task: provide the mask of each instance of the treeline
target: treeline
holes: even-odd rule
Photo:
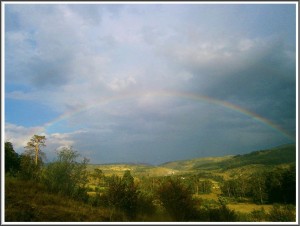
[[[96,207],[107,208],[109,215],[107,218],[110,221],[181,221],[216,222],[253,221],[295,221],[295,215],[293,210],[284,208],[280,206],[275,206],[270,213],[260,212],[254,212],[247,216],[242,216],[227,207],[227,203],[221,198],[212,205],[204,205],[204,201],[193,194],[202,194],[211,192],[213,184],[208,178],[201,179],[201,174],[182,177],[178,176],[154,178],[134,178],[129,171],[125,171],[123,176],[114,175],[110,176],[104,175],[100,169],[95,169],[92,173],[87,170],[88,159],[80,157],[79,153],[71,148],[64,148],[58,151],[56,160],[45,165],[42,149],[45,145],[46,137],[34,135],[25,148],[26,151],[20,155],[14,151],[12,143],[5,141],[5,168],[6,176],[18,178],[21,180],[31,181],[37,185],[41,184],[51,193],[67,196],[86,204]],[[268,196],[264,196],[263,200],[268,200],[268,202],[277,202],[277,199],[272,200],[273,197],[281,192],[287,193],[288,185],[290,190],[295,185],[293,181],[292,168],[285,171],[275,172],[278,174],[264,174],[264,176],[253,178],[253,180],[261,180],[266,187],[271,181],[274,185],[268,190],[263,190],[266,194],[269,190]],[[234,181],[225,181],[222,187],[223,196],[246,196],[252,194],[246,189],[240,191],[241,185],[241,180]],[[294,203],[292,197],[286,196],[278,201],[286,203]],[[89,194],[91,181],[95,184],[93,194]],[[275,185],[277,182],[281,184],[280,191]],[[261,196],[257,195],[259,201]],[[254,181],[256,185],[260,183]],[[280,173],[281,177],[277,177]]]
[[[236,217],[234,213],[225,206],[220,204],[217,208],[204,210],[200,208],[200,204],[197,200],[193,198],[192,193],[189,187],[182,183],[180,179],[176,179],[169,177],[161,178],[160,183],[157,183],[152,192],[143,189],[134,179],[129,171],[125,171],[122,177],[115,175],[109,176],[105,176],[102,171],[97,169],[92,173],[88,173],[87,168],[88,161],[84,158],[81,162],[77,161],[79,154],[71,148],[64,148],[57,152],[57,159],[51,163],[45,164],[40,156],[41,150],[26,152],[20,155],[15,152],[11,143],[6,142],[5,147],[5,167],[7,176],[13,176],[25,180],[30,180],[37,184],[42,184],[50,192],[64,195],[94,206],[105,207],[109,209],[109,221],[180,221],[235,221]],[[93,180],[98,182],[99,188],[105,188],[94,195],[88,195],[89,188],[88,185],[88,178],[93,178]],[[219,214],[215,214],[216,210]],[[35,145],[32,150],[35,150]]]
[[[88,161],[85,157],[82,161],[77,161],[79,156],[80,156],[77,151],[72,150],[72,148],[63,148],[57,152],[57,159],[51,163],[45,164],[44,160],[45,156],[39,146],[41,141],[44,143],[45,137],[35,135],[28,144],[36,142],[31,149],[26,145],[26,151],[20,155],[14,151],[13,146],[11,142],[5,142],[5,172],[7,176],[13,176],[25,180],[31,180],[45,185],[50,192],[58,193],[82,200],[87,200],[88,197],[86,192],[88,179],[87,165]],[[34,150],[38,148],[38,152]]]
[[[250,198],[254,202],[260,204],[271,204],[275,203],[288,204],[296,205],[296,170],[295,163],[284,168],[278,167],[272,170],[266,171],[256,172],[250,175],[251,176],[242,175],[235,178],[224,181],[221,186],[222,195],[228,197],[233,197],[238,200],[241,200],[245,198]]]

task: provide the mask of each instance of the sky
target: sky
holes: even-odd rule
[[[46,146],[43,150],[46,154],[48,162],[54,160],[58,149],[71,147],[95,164],[123,162],[157,164],[172,161],[201,157],[243,154],[284,144],[296,142],[296,4],[229,4],[225,3],[211,4],[194,3],[148,4],[143,1],[139,4],[119,3],[115,4],[57,3],[53,4],[23,3],[5,3],[4,72],[3,78],[5,82],[4,103],[5,141],[11,142],[18,153],[23,153],[25,145],[34,134],[46,135]]]

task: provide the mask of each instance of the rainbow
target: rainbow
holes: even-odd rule
[[[161,91],[139,92],[133,92],[123,93],[119,95],[107,97],[98,100],[96,104],[94,104],[77,108],[71,111],[66,112],[53,120],[43,125],[45,129],[57,123],[65,120],[75,116],[79,114],[90,110],[100,105],[104,105],[113,102],[126,100],[127,99],[143,97],[147,97],[147,96],[160,98],[164,97],[177,98],[182,98],[190,100],[199,101],[219,106],[223,107],[247,116],[251,118],[260,123],[262,123],[268,126],[274,130],[278,132],[290,140],[295,141],[295,137],[290,134],[278,125],[267,119],[255,113],[241,107],[225,101],[217,99],[202,95],[192,93],[184,92],[177,92],[173,91],[159,90]]]

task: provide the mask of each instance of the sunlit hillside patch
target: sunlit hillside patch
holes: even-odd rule
[[[233,204],[229,204],[227,205],[230,209],[244,213],[249,213],[256,210],[261,210],[263,208],[266,212],[270,212],[272,205],[259,205],[251,203],[237,203]]]

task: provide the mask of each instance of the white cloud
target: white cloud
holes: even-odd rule
[[[251,76],[254,69],[273,63],[274,72],[285,62],[286,72],[295,65],[293,48],[288,49],[284,33],[277,34],[256,32],[261,22],[254,23],[250,18],[248,12],[237,7],[193,5],[97,5],[9,5],[10,12],[16,13],[17,17],[11,16],[14,26],[6,32],[6,83],[11,87],[21,84],[21,88],[10,89],[6,94],[7,99],[30,100],[45,104],[53,111],[62,115],[69,113],[71,117],[65,120],[69,133],[62,133],[58,125],[55,133],[47,134],[48,148],[52,150],[65,145],[73,145],[92,152],[97,152],[97,147],[102,150],[111,150],[124,147],[124,141],[132,145],[136,142],[148,141],[163,135],[167,131],[186,131],[193,126],[193,122],[202,119],[199,114],[191,114],[189,119],[184,119],[187,113],[184,109],[190,107],[190,101],[164,98],[150,94],[155,90],[167,90],[191,92],[201,95],[213,95],[221,91],[220,99],[240,98],[233,95],[233,91],[239,94],[245,91],[255,90],[244,95],[248,97],[242,100],[246,106],[259,106],[257,100],[252,103],[256,90],[248,85],[265,84],[258,76]],[[7,123],[5,134],[13,139],[18,147],[23,147],[25,142],[34,134],[35,129],[46,132],[43,127],[28,128]],[[266,98],[273,97],[274,90],[279,91],[279,86],[273,86],[269,84],[264,90]],[[274,37],[282,36],[282,47]],[[87,110],[76,116],[71,112],[80,112],[82,108]],[[183,138],[194,134],[186,133],[178,134]],[[280,53],[277,60],[272,57],[274,53]],[[288,80],[291,72],[283,75]],[[133,93],[132,98],[126,98],[128,93]],[[87,128],[85,133],[77,128]],[[172,126],[167,123],[168,119],[173,122]],[[164,146],[163,141],[159,141],[160,147]],[[244,82],[244,73],[248,80]],[[287,91],[290,86],[285,83]],[[289,56],[281,56],[282,52]],[[283,102],[278,98],[279,105]],[[235,18],[241,18],[241,22]]]
[[[115,78],[107,85],[114,91],[120,91],[125,89],[137,83],[135,79],[133,78],[135,77],[129,76],[128,77],[123,79],[119,78]]]
[[[16,124],[6,123],[5,128],[5,141],[11,142],[13,145],[15,150],[20,153],[23,153],[24,149],[28,142],[34,134],[42,135],[46,137],[46,143],[45,141],[46,146],[44,149],[48,160],[51,160],[54,156],[55,152],[54,152],[57,148],[65,146],[72,146],[77,143],[74,137],[87,132],[83,130],[76,130],[72,132],[68,133],[52,133],[50,134],[46,133],[46,129],[43,127],[27,127],[15,125]]]
[[[43,131],[45,131],[43,127],[26,127],[17,125],[10,123],[6,123],[5,126],[5,141],[8,141],[12,143],[16,149],[20,150],[24,147],[25,147],[27,143],[34,134],[40,134],[45,132]]]

